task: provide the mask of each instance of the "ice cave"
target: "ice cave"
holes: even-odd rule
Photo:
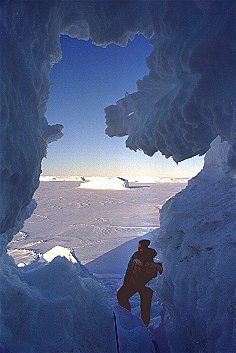
[[[156,240],[164,255],[164,274],[158,284],[159,297],[166,309],[164,324],[170,352],[183,353],[232,353],[236,351],[236,324],[235,320],[236,302],[235,276],[236,272],[235,254],[236,238],[236,152],[235,75],[236,56],[235,50],[236,1],[215,0],[135,0],[22,1],[3,0],[1,4],[1,93],[0,186],[1,190],[0,207],[0,317],[0,352],[21,353],[57,352],[106,353],[116,352],[112,323],[112,314],[104,299],[106,295],[79,263],[72,267],[67,260],[57,258],[46,266],[37,266],[26,269],[18,268],[6,252],[6,246],[23,226],[25,220],[30,217],[36,206],[33,196],[38,187],[42,159],[46,156],[47,144],[62,137],[62,125],[48,125],[45,115],[50,89],[49,77],[52,66],[61,59],[60,34],[83,40],[90,40],[96,45],[105,47],[112,43],[123,46],[138,33],[152,40],[153,52],[147,59],[149,74],[137,82],[137,91],[122,98],[105,109],[107,127],[106,132],[109,136],[127,136],[126,146],[135,151],[140,149],[150,156],[159,151],[167,158],[172,157],[175,162],[206,153],[204,169],[191,181],[185,189],[166,203],[161,212],[160,236]],[[145,342],[145,334],[138,329],[129,330],[130,337],[143,337],[134,351],[141,353],[151,352]],[[131,353],[131,348],[127,345],[127,353]],[[76,297],[76,291],[82,294]]]

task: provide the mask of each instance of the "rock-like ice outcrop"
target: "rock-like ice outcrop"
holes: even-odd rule
[[[235,275],[236,271],[235,252],[236,241],[235,237],[236,221],[236,180],[227,174],[227,155],[230,146],[226,143],[221,143],[218,138],[212,145],[212,147],[206,155],[204,168],[196,177],[190,180],[186,188],[168,201],[162,208],[160,212],[160,232],[157,246],[161,247],[164,261],[164,271],[158,282],[158,293],[169,314],[166,319],[166,326],[170,345],[173,352],[208,352],[227,353],[236,351],[235,313],[236,305]]]
[[[174,160],[178,162],[196,155],[202,155],[210,148],[210,144],[217,135],[230,143],[231,153],[228,163],[235,168],[236,162],[236,133],[234,116],[235,104],[235,79],[236,57],[234,48],[235,38],[235,1],[182,1],[174,1],[156,2],[156,6],[147,2],[152,10],[152,19],[153,27],[156,37],[152,39],[153,51],[147,59],[147,66],[151,72],[137,83],[138,88],[137,92],[126,96],[115,104],[105,108],[107,125],[106,133],[110,136],[123,136],[127,135],[126,146],[135,151],[141,149],[151,157],[158,150],[168,158],[172,156]]]
[[[17,268],[12,259],[7,255],[2,255],[0,259],[0,310],[1,314],[0,329],[0,351],[13,353],[36,352],[67,352],[71,351],[87,353],[96,352],[115,352],[115,342],[113,317],[111,309],[108,305],[104,289],[92,278],[86,272],[80,263],[71,264],[65,257],[57,257],[48,264],[43,263]]]

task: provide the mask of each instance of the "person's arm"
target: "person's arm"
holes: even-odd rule
[[[133,262],[134,256],[133,254],[129,261],[126,271],[124,278],[124,283],[125,283],[129,282],[132,272],[132,264]]]
[[[162,263],[157,263],[153,261],[152,263],[148,264],[146,265],[148,265],[146,269],[146,274],[144,271],[144,277],[145,284],[149,282],[152,279],[156,277],[158,273],[162,274],[163,270]]]

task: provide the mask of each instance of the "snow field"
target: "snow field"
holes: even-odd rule
[[[77,256],[83,265],[95,260],[100,264],[89,271],[96,272],[100,268],[104,268],[99,258],[114,249],[132,240],[136,249],[136,238],[151,232],[159,227],[159,208],[166,200],[184,188],[186,184],[146,184],[141,188],[132,188],[133,184],[127,193],[116,190],[86,190],[78,188],[80,182],[42,182],[35,195],[37,203],[37,208],[22,230],[27,235],[24,239],[20,234],[16,236],[8,246],[9,251],[18,250],[16,262],[20,261],[20,250],[33,251],[34,257],[44,253],[56,246],[61,246],[74,249]],[[123,273],[126,268],[120,267],[117,273]],[[29,257],[23,261],[31,262],[30,252]],[[131,249],[125,254],[128,260]],[[112,258],[108,261],[113,263]]]
[[[27,311],[25,306],[13,307],[16,317],[20,316],[25,318],[26,326],[32,325],[32,329],[27,333],[26,342],[19,343],[26,329],[23,325],[21,332],[17,333],[18,322],[13,330],[10,324],[9,329],[16,337],[15,344],[3,336],[7,347],[11,347],[12,352],[21,353],[31,349],[33,353],[36,346],[43,352],[46,347],[38,336],[46,343],[49,332],[51,337],[50,350],[62,349],[74,347],[83,353],[92,353],[94,348],[94,343],[97,339],[95,332],[101,336],[98,340],[98,347],[104,346],[93,353],[116,352],[116,346],[113,347],[114,333],[114,321],[112,311],[116,310],[120,343],[124,353],[140,352],[140,346],[145,353],[152,352],[151,335],[147,335],[146,329],[139,318],[139,299],[138,294],[131,299],[132,315],[117,307],[116,292],[122,282],[124,273],[130,256],[137,248],[138,240],[142,237],[153,239],[157,236],[154,229],[158,228],[158,215],[155,203],[157,198],[161,203],[172,194],[182,189],[183,185],[165,185],[161,186],[153,185],[147,188],[134,188],[127,194],[114,191],[98,191],[80,190],[76,188],[77,182],[65,183],[42,183],[36,195],[38,205],[35,214],[26,222],[24,230],[20,232],[9,246],[9,251],[15,258],[17,263],[24,262],[31,265],[18,269],[14,269],[15,276],[23,280],[26,286],[8,287],[14,297],[20,291],[27,299]],[[73,252],[58,245],[61,233],[64,240],[64,235],[69,226],[76,223],[83,217],[83,225],[79,222],[65,244],[78,244]],[[101,243],[95,242],[91,238],[91,233],[84,233],[85,228],[96,221],[98,226],[95,231],[107,230]],[[157,303],[155,282],[151,285],[154,290],[150,331],[159,321],[160,307]],[[87,269],[78,261],[79,255],[86,259]],[[56,255],[63,255],[75,265],[68,264],[63,258],[55,258]],[[146,200],[145,206],[146,212],[144,216],[143,209],[140,205],[142,199]],[[155,211],[156,226],[149,224]],[[25,248],[31,251],[35,254],[26,258]],[[36,312],[33,316],[35,301],[39,301],[38,296],[41,301],[36,307]],[[59,341],[62,336],[66,339],[54,345],[53,340]],[[76,327],[66,328],[69,321]],[[33,299],[31,290],[35,291],[37,299]],[[5,300],[5,305],[10,307],[12,302]],[[80,339],[76,340],[76,330],[78,330]],[[110,342],[103,343],[103,339],[107,339],[108,334]],[[60,215],[60,206],[64,216],[63,221]],[[42,239],[45,234],[49,234],[49,239]],[[83,206],[78,208],[78,198]],[[60,324],[58,335],[54,332]],[[135,217],[139,206],[141,212]],[[105,310],[104,314],[100,316],[100,310]],[[53,261],[46,265],[44,260]],[[67,309],[59,308],[60,305],[68,307]],[[127,201],[129,207],[123,207]],[[50,313],[56,309],[57,314]],[[48,322],[48,314],[52,320]],[[50,231],[53,236],[50,241]],[[54,303],[60,297],[60,302]],[[84,242],[78,247],[80,241]],[[73,306],[76,311],[72,313]],[[90,310],[95,310],[91,315]],[[95,301],[92,295],[96,295]],[[91,325],[87,331],[87,325]],[[129,209],[128,218],[126,213]],[[76,315],[80,317],[79,322]]]

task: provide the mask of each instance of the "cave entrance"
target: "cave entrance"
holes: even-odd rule
[[[127,93],[133,93],[136,89],[136,81],[148,73],[145,61],[152,48],[147,40],[142,36],[138,36],[124,48],[113,45],[103,48],[95,46],[91,42],[81,41],[65,36],[61,36],[63,59],[52,68],[51,79],[52,83],[46,116],[50,124],[62,123],[64,127],[64,137],[58,141],[49,145],[47,159],[43,160],[43,176],[52,176],[53,180],[71,176],[78,176],[125,177],[131,175],[142,175],[157,176],[167,163],[173,167],[173,162],[155,156],[151,158],[146,156],[142,152],[136,153],[125,148],[123,139],[112,139],[105,135],[104,107],[113,104]],[[150,186],[143,188],[138,192],[134,189],[122,194],[118,191],[100,193],[93,190],[87,190],[79,194],[77,189],[79,180],[61,183],[42,183],[35,195],[38,206],[31,218],[26,222],[23,230],[17,234],[14,239],[15,243],[10,245],[13,251],[20,247],[19,252],[11,252],[14,257],[20,259],[23,253],[26,263],[28,258],[37,257],[37,253],[44,253],[56,245],[74,248],[82,263],[86,263],[113,249],[118,247],[125,242],[131,241],[136,246],[138,236],[142,236],[157,228],[159,224],[158,209],[165,201],[169,197],[181,190],[184,184],[172,185],[168,188],[157,186],[155,192],[149,191]],[[81,250],[86,247],[89,251],[78,253],[77,249]],[[160,200],[156,200],[156,193],[160,196]],[[163,171],[160,176],[166,176]]]

